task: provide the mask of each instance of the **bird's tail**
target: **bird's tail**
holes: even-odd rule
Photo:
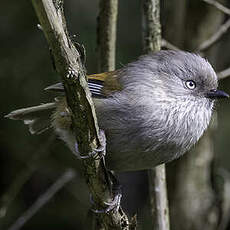
[[[31,134],[39,134],[50,128],[51,128],[51,116],[53,112],[56,107],[56,103],[54,101],[53,103],[49,103],[43,104],[36,106],[20,109],[13,111],[7,115],[5,117],[16,120],[23,120],[25,124],[29,126],[29,130]]]

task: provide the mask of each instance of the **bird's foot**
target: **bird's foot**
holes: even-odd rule
[[[105,156],[106,152],[106,139],[105,134],[103,130],[99,130],[99,139],[100,145],[99,147],[94,149],[90,152],[89,153],[88,155],[81,155],[79,152],[78,148],[78,144],[76,142],[75,145],[75,151],[77,155],[78,158],[81,159],[94,158],[96,160],[98,160]]]
[[[116,194],[111,202],[104,202],[104,205],[107,206],[105,209],[97,210],[99,209],[91,209],[93,212],[98,214],[101,213],[107,213],[114,210],[114,211],[118,211],[118,210],[120,206],[122,194],[121,193],[117,193],[119,194]]]
[[[106,206],[105,208],[100,210],[96,209],[92,209],[93,212],[98,213],[107,213],[111,211],[118,211],[118,210],[120,206],[122,195],[121,186],[119,182],[116,177],[115,177],[111,171],[108,171],[110,180],[111,178],[110,188],[108,189],[112,190],[109,192],[112,194],[113,198],[113,200],[109,202],[106,202],[102,203]],[[91,196],[91,201],[94,205],[95,203]]]

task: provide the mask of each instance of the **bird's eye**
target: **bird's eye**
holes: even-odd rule
[[[187,80],[185,83],[186,87],[191,90],[195,89],[196,87],[196,83],[192,80]]]

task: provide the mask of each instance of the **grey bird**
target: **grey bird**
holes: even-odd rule
[[[215,99],[224,98],[229,97],[227,93],[217,89],[218,84],[217,75],[208,61],[196,54],[180,51],[172,51],[162,51],[142,56],[137,60],[116,71],[92,75],[88,76],[88,83],[95,105],[100,129],[104,131],[107,141],[107,150],[106,161],[108,169],[119,171],[130,171],[148,169],[160,164],[174,160],[190,149],[199,139],[207,128],[210,122],[213,110]],[[17,110],[10,113],[6,117],[17,120],[23,120],[25,124],[29,125],[29,129],[32,134],[39,134],[49,128],[53,128],[56,133],[65,141],[74,154],[78,155],[76,145],[76,141],[72,133],[70,113],[64,95],[63,85],[59,83],[48,87],[45,89],[61,93],[54,102]]]

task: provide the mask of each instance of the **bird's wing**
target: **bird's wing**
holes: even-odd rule
[[[114,92],[122,90],[121,89],[121,88],[118,77],[118,71],[110,71],[112,72],[107,72],[98,74],[94,74],[90,75],[87,76],[88,80],[88,85],[93,97],[97,97],[99,98],[108,96]],[[56,84],[46,87],[45,90],[50,91],[60,92],[64,92],[64,88],[62,83],[56,83]]]

